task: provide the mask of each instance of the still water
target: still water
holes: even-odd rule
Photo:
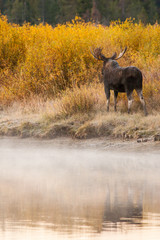
[[[1,138],[0,141],[0,240],[56,240],[67,239],[76,240],[80,239],[111,240],[131,240],[135,239],[156,240],[160,240],[160,144],[146,143],[147,144],[131,143],[112,143],[99,140],[78,142],[70,141],[63,139],[52,141],[22,140]]]

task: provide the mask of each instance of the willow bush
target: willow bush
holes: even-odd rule
[[[6,16],[0,16],[0,73],[1,77],[0,84],[0,100],[2,104],[7,104],[19,99],[24,99],[34,95],[39,95],[45,98],[53,97],[69,88],[78,88],[82,89],[81,86],[85,84],[89,85],[97,82],[101,71],[102,63],[95,60],[89,51],[96,47],[102,47],[103,51],[106,56],[111,56],[116,51],[118,52],[127,45],[128,51],[120,61],[121,66],[134,65],[140,68],[144,75],[144,93],[147,98],[159,97],[160,89],[159,77],[160,55],[160,25],[156,24],[152,25],[143,25],[140,21],[139,25],[130,19],[128,19],[124,22],[117,21],[111,23],[109,27],[95,24],[91,22],[86,23],[76,17],[72,22],[62,25],[58,25],[54,28],[47,24],[31,25],[27,23],[22,26],[14,24],[8,23]]]

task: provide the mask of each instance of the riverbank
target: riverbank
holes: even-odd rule
[[[66,117],[60,116],[55,114],[54,110],[49,103],[40,103],[34,106],[32,101],[32,108],[28,105],[24,107],[20,105],[14,105],[11,107],[0,111],[0,136],[15,136],[23,138],[34,137],[32,138],[49,139],[53,139],[59,137],[70,137],[74,139],[88,139],[95,138],[106,137],[110,139],[115,139],[126,140],[133,139],[139,142],[152,141],[160,141],[160,114],[157,112],[153,112],[146,117],[144,116],[142,110],[137,113],[135,111],[129,115],[126,113],[118,111],[117,113],[111,112],[107,113],[106,111],[94,111],[87,113],[82,113],[74,114],[71,116]]]

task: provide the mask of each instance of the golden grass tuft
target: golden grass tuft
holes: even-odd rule
[[[78,113],[88,113],[88,114],[93,111],[97,111],[104,108],[105,104],[105,96],[104,91],[102,85],[98,84],[93,84],[89,85],[82,85],[79,87],[75,87],[71,89],[67,89],[65,92],[60,95],[59,99],[57,99],[54,105],[55,111],[57,115],[64,117],[68,117]]]

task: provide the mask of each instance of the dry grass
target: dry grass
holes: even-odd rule
[[[156,116],[145,117],[144,118],[142,114],[135,114],[131,115],[118,113],[111,112],[107,114],[102,114],[100,113],[96,115],[94,119],[88,121],[80,127],[76,133],[76,137],[81,138],[99,137],[104,136],[109,136],[121,138],[129,138],[146,137],[150,137],[154,135],[159,128],[160,130],[160,117],[158,114],[158,118],[155,124],[155,118],[157,118],[157,114]]]
[[[105,104],[105,96],[103,88],[104,87],[100,84],[96,84],[92,83],[94,84],[90,84],[90,86],[85,85],[81,85],[78,89],[78,87],[72,88],[74,89],[69,89],[60,95],[60,96],[56,101],[54,105],[56,112],[57,116],[68,117],[78,113],[89,113],[94,111],[94,112],[103,108]]]
[[[153,137],[157,134],[160,134],[160,114],[156,111],[154,111],[146,117],[144,116],[143,112],[138,103],[133,106],[132,114],[128,115],[127,113],[127,105],[124,99],[120,99],[117,113],[113,112],[113,104],[112,102],[109,114],[106,111],[105,96],[103,91],[101,95],[101,86],[96,88],[92,86],[91,87],[87,86],[83,92],[82,89],[69,90],[68,94],[64,93],[61,98],[55,101],[43,101],[38,98],[25,102],[18,102],[2,111],[0,117],[0,134],[3,135],[27,137],[49,138],[53,138],[61,136],[70,136],[83,139],[87,138],[100,137],[132,138],[138,138]],[[139,109],[137,111],[137,105]]]

